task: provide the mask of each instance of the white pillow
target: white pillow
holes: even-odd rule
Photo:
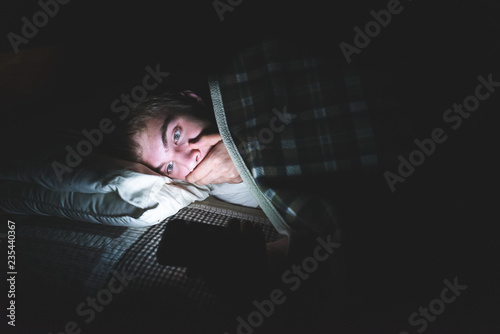
[[[199,186],[180,181],[174,181],[167,177],[158,174],[141,164],[98,156],[72,172],[65,173],[62,183],[48,162],[36,164],[11,163],[0,170],[0,208],[8,213],[52,215],[66,218],[111,225],[142,226],[159,223],[179,210],[195,201],[205,199],[209,194],[209,187]]]
[[[228,183],[216,184],[209,185],[211,195],[223,201],[230,203],[244,206],[248,207],[257,208],[259,205],[256,199],[250,192],[247,186],[242,182],[241,183],[233,184]]]

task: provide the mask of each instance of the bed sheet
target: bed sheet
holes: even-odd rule
[[[72,320],[83,333],[102,333],[120,328],[124,332],[131,330],[135,324],[140,332],[151,326],[148,330],[163,332],[168,328],[176,328],[171,332],[179,332],[179,325],[186,333],[197,332],[202,326],[212,328],[232,310],[220,298],[209,291],[201,278],[193,279],[186,276],[185,268],[160,265],[156,259],[156,251],[164,230],[169,221],[178,218],[218,225],[222,225],[233,217],[260,224],[268,241],[276,240],[279,235],[261,210],[229,204],[210,197],[205,201],[193,203],[159,224],[149,227],[122,227],[93,224],[52,217],[28,216],[16,216],[18,272],[22,274],[19,280],[20,304],[29,305],[32,322],[26,330],[38,332],[42,328],[53,333],[61,331]],[[95,312],[89,305],[88,298],[103,302],[103,311]],[[101,292],[107,289],[119,290],[122,280],[124,288],[118,293]],[[104,305],[109,294],[112,300]]]

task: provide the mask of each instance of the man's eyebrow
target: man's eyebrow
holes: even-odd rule
[[[168,148],[168,142],[166,132],[168,126],[172,118],[171,116],[167,116],[163,124],[160,129],[161,133],[160,133],[162,140],[162,142],[165,148]]]

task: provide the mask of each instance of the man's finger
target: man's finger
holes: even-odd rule
[[[218,176],[216,174],[212,173],[208,173],[208,174],[198,179],[195,183],[200,186],[217,183],[219,182],[215,182],[215,180]]]
[[[200,172],[199,176],[194,174],[195,183],[200,186],[205,185],[211,184],[232,183],[238,183],[243,181],[238,181],[234,182],[233,180],[228,180],[227,173],[223,172],[216,171],[221,165],[214,167],[214,169],[208,168],[202,170],[203,176]],[[196,173],[196,169],[192,172],[192,173]],[[198,169],[200,165],[196,168]],[[187,179],[188,183],[190,181]]]
[[[215,184],[228,183],[233,184],[242,183],[243,181],[239,175],[236,177],[228,180],[226,176],[222,176],[215,179],[210,183]]]
[[[199,165],[198,167],[189,174],[186,177],[186,181],[190,183],[195,183],[199,185],[205,185],[205,184],[199,182],[202,180],[207,177],[207,175],[212,171],[210,170],[206,170],[202,168],[198,168],[201,166]]]
[[[198,149],[204,147],[210,146],[210,147],[216,144],[222,140],[220,134],[212,134],[210,135],[206,135],[202,136],[199,140],[193,143],[189,143],[189,147],[193,149]]]
[[[186,181],[191,183],[195,183],[199,185],[205,185],[209,183],[200,183],[200,181],[202,181],[212,172],[213,168],[218,167],[213,165],[213,161],[212,161],[208,158],[210,157],[212,152],[209,152],[205,158],[201,161],[191,173],[186,176]]]
[[[213,166],[206,162],[202,161],[186,178],[186,181],[200,185],[214,184],[229,183],[239,183],[244,182],[239,174],[233,175],[235,176],[230,176],[231,173],[225,172],[214,172],[222,165]]]
[[[210,184],[214,184],[229,183],[233,183],[231,184],[238,183],[242,183],[243,181],[239,175],[233,178],[229,179],[228,180],[227,176],[223,175],[214,179],[210,182]],[[202,185],[201,183],[200,185]]]

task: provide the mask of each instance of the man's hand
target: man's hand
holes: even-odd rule
[[[226,148],[219,134],[217,134],[204,136],[195,143],[190,143],[190,148],[197,149],[204,147],[214,147],[197,166],[190,174],[186,176],[186,181],[200,185],[227,183],[241,183],[242,180],[232,161]]]

